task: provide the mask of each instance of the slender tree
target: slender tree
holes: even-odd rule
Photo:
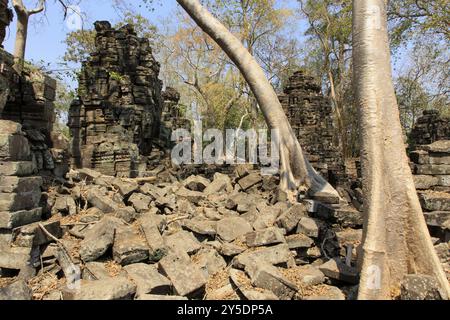
[[[404,277],[409,274],[420,274],[433,276],[438,282],[445,299],[450,295],[449,284],[431,240],[415,188],[412,173],[409,166],[403,138],[398,106],[393,86],[387,23],[387,0],[353,0],[353,29],[355,90],[360,122],[362,145],[363,180],[365,199],[365,218],[363,242],[361,281],[359,288],[359,299],[391,299],[398,290]]]
[[[324,193],[338,197],[338,194],[328,182],[316,172],[306,158],[283,110],[276,93],[267,79],[263,70],[254,58],[240,41],[197,0],[176,0],[198,25],[206,33],[220,46],[241,72],[254,94],[270,129],[278,129],[280,137],[281,175],[280,189],[288,193],[290,200],[294,200],[299,188],[308,188],[311,194]]]
[[[14,67],[16,71],[20,74],[22,73],[24,65],[25,54],[29,22],[29,18],[33,15],[40,13],[45,10],[45,0],[39,0],[37,7],[31,10],[27,9],[22,0],[12,0],[13,6],[17,16],[17,26],[15,44],[14,54],[15,62]]]

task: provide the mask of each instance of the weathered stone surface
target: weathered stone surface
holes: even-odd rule
[[[172,250],[179,250],[188,254],[193,254],[199,250],[200,250],[201,246],[200,242],[189,232],[185,231],[180,231],[176,233],[168,236],[163,236],[165,246]]]
[[[302,217],[306,216],[306,208],[301,204],[295,204],[294,206],[289,209],[284,213],[277,219],[277,224],[288,232],[292,231],[297,227],[299,222]]]
[[[439,178],[437,177],[426,175],[415,175],[414,178],[414,182],[417,190],[425,190],[429,189],[434,186],[439,185]]]
[[[206,220],[200,219],[193,219],[191,220],[187,220],[183,223],[183,227],[199,235],[212,236],[216,235],[217,222],[215,221]]]
[[[262,176],[258,173],[252,173],[242,178],[238,181],[239,186],[243,189],[242,190],[246,191],[252,187],[260,183],[262,183]]]
[[[279,228],[273,227],[267,229],[246,234],[246,242],[249,247],[255,247],[264,246],[283,243],[285,241],[283,233]]]
[[[357,269],[348,266],[341,262],[341,260],[337,258],[330,260],[324,264],[319,267],[320,271],[330,278],[333,279],[350,283],[351,284],[357,284],[359,281],[359,275]]]
[[[0,268],[15,270],[20,270],[28,265],[30,261],[30,250],[26,248],[0,248]]]
[[[17,193],[0,193],[0,211],[10,211],[15,212],[13,211],[29,210],[33,209],[39,206],[39,204],[41,197],[41,193],[40,189],[29,192]]]
[[[14,135],[0,133],[0,160],[5,161],[31,161],[31,153],[29,144],[27,139],[22,135],[16,134]]]
[[[215,249],[209,248],[204,248],[199,251],[196,255],[192,257],[193,263],[199,267],[202,271],[205,277],[206,278],[210,277],[228,266],[226,262],[218,253]]]
[[[317,220],[307,217],[302,217],[298,225],[297,229],[297,233],[300,233],[313,238],[317,238],[319,237],[320,227],[319,223]]]
[[[160,274],[155,266],[139,263],[141,264],[135,264],[129,265],[124,268],[128,275],[133,281],[137,286],[137,296],[140,297],[146,294],[165,295],[171,293],[171,282],[167,278]]]
[[[293,277],[292,281],[297,284],[297,286],[302,288],[311,286],[315,286],[321,284],[325,282],[325,276],[318,268],[308,265],[302,266],[287,270],[286,272],[290,273]]]
[[[124,277],[118,277],[114,278],[94,281],[82,281],[80,287],[79,291],[64,290],[63,293],[64,300],[133,300],[137,287],[131,281]]]
[[[220,173],[216,173],[212,182],[205,188],[203,192],[207,195],[209,195],[219,193],[225,191],[232,191],[233,189],[229,176]]]
[[[119,208],[115,211],[114,216],[120,219],[121,219],[127,223],[131,223],[135,221],[138,217],[139,215],[133,207],[126,207],[122,208]]]
[[[254,286],[268,290],[272,292],[282,300],[291,300],[298,291],[299,290],[296,285],[285,278],[281,272],[279,272],[277,268],[268,263],[261,261],[257,261],[257,262],[247,265],[245,269],[247,273],[250,277]]]
[[[450,154],[450,140],[448,140],[440,139],[440,140],[433,143],[427,146],[427,151],[435,153],[443,153]]]
[[[16,237],[15,238],[14,244],[20,247],[27,247],[29,248],[44,245],[55,241],[50,237],[39,227],[39,223],[33,223],[21,227],[15,230]],[[58,239],[62,237],[63,231],[62,233],[61,225],[60,221],[50,221],[46,222],[42,222],[43,227],[51,234]]]
[[[113,257],[116,262],[124,266],[127,265],[142,262],[148,260],[149,256],[149,249],[147,245],[145,240],[140,235],[133,227],[122,227],[117,229],[115,236],[113,247]]]
[[[18,280],[6,287],[2,288],[0,288],[0,300],[7,301],[24,301],[31,300],[32,298],[32,293],[25,281],[21,280]]]
[[[450,165],[448,164],[443,164],[441,165],[415,165],[415,174],[420,175],[450,175]]]
[[[105,192],[98,188],[94,187],[88,189],[87,194],[87,199],[90,204],[105,213],[111,213],[115,212],[118,208],[118,206]]]
[[[83,280],[93,281],[98,280],[104,280],[111,279],[112,277],[110,273],[108,271],[104,263],[98,262],[87,262],[83,270],[82,277]]]
[[[40,221],[42,216],[42,208],[35,208],[37,209],[14,212],[0,212],[0,229],[12,229]]]
[[[350,207],[343,207],[335,208],[330,206],[322,205],[321,203],[318,207],[316,214],[317,217],[327,221],[331,221],[335,222],[339,224],[343,227],[361,227],[363,224],[363,218],[362,213]]]
[[[139,186],[137,182],[133,182],[125,181],[117,178],[112,181],[112,185],[118,189],[120,193],[123,197],[126,197],[130,195],[139,189]]]
[[[134,193],[129,199],[128,202],[134,207],[137,212],[141,213],[149,210],[149,207],[152,200],[152,198],[143,194],[138,193]]]
[[[195,297],[200,295],[204,292],[206,281],[201,270],[195,265],[191,261],[188,255],[182,252],[178,252],[176,253],[172,253],[163,258],[159,263],[159,269],[163,274],[167,276],[172,283],[175,293],[180,296]]]
[[[286,241],[288,246],[289,246],[289,249],[297,249],[310,248],[315,243],[312,239],[307,236],[303,234],[296,234],[286,237]]]
[[[438,176],[438,181],[439,179],[438,185],[444,187],[450,187],[450,175],[440,175],[442,176]],[[450,164],[450,161],[449,162]]]
[[[37,172],[37,169],[35,165],[32,161],[7,162],[4,162],[0,161],[0,175],[7,176],[14,176],[23,177],[32,175]]]
[[[243,268],[250,263],[258,260],[265,261],[273,265],[278,265],[287,263],[292,256],[292,255],[287,244],[281,244],[276,246],[268,247],[263,247],[258,249],[254,251],[246,251],[236,257],[233,261],[233,265],[238,268]]]
[[[434,212],[428,212],[424,213],[426,221],[428,226],[433,227],[438,227],[445,230],[445,229],[449,230],[450,228],[450,212],[448,211],[436,211]]]
[[[80,247],[80,256],[83,261],[86,262],[94,261],[104,255],[109,248],[111,248],[114,242],[114,238],[115,230],[122,226],[123,226],[123,222],[116,218],[108,217],[104,217],[101,221],[92,227],[85,235],[85,239],[81,242]]]
[[[237,244],[229,243],[226,242],[221,245],[220,252],[223,256],[229,257],[233,257],[238,255],[244,252],[247,248],[241,246],[235,245]]]
[[[249,223],[245,219],[238,217],[232,217],[223,219],[217,223],[217,235],[223,240],[227,242],[233,241],[237,238],[253,231],[253,229]]]
[[[152,217],[152,215],[146,215],[141,217],[139,221],[148,244],[149,248],[149,255],[150,261],[157,262],[167,253],[168,249],[160,232],[157,219]]]
[[[206,199],[206,195],[204,193],[196,191],[192,191],[186,188],[182,187],[176,193],[177,196],[182,198],[186,199],[192,203],[197,204],[201,201],[205,199]]]
[[[325,285],[319,285],[320,289],[316,290],[321,293],[318,293],[313,291],[312,293],[308,292],[307,295],[303,295],[302,299],[305,300],[337,300],[339,301],[346,300],[344,293],[338,288],[333,286]]]
[[[203,177],[199,176],[191,176],[183,182],[183,186],[192,191],[202,192],[208,187],[211,182],[207,179]]]
[[[14,176],[0,176],[0,193],[23,193],[30,192],[38,190],[42,187],[43,181],[41,177],[22,177],[22,178]]]
[[[424,275],[407,275],[404,279],[401,284],[401,300],[443,300],[439,290],[440,286],[436,279],[430,276]]]
[[[450,194],[441,192],[423,192],[425,193],[420,193],[419,196],[421,202],[422,208],[423,208],[428,211],[450,211]]]

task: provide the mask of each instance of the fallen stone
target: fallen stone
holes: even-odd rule
[[[192,258],[193,263],[198,266],[203,273],[206,278],[210,277],[214,275],[218,272],[226,268],[227,264],[225,260],[218,253],[215,249],[209,248],[203,248],[194,256]]]
[[[292,253],[291,253],[287,244],[281,244],[276,246],[268,247],[263,247],[253,251],[248,250],[234,258],[233,262],[233,266],[237,268],[245,268],[245,266],[255,261],[259,260],[267,262],[274,265],[286,264],[292,257]]]
[[[426,222],[429,227],[436,227],[440,228],[444,230],[448,230],[450,227],[450,212],[448,211],[437,211],[433,212],[426,212],[424,213]]]
[[[319,236],[320,229],[320,225],[318,221],[314,219],[307,217],[302,217],[298,225],[297,229],[297,233],[303,234],[309,237],[316,238],[320,237]]]
[[[38,222],[30,224],[21,227],[15,230],[15,234],[16,234],[14,242],[15,245],[21,247],[30,247],[28,248],[44,245],[53,242],[53,238],[49,237],[39,226]],[[49,221],[41,223],[43,226],[50,234],[59,239],[61,238],[63,233],[61,227],[60,221]]]
[[[293,282],[297,284],[297,286],[302,288],[319,285],[325,283],[325,276],[318,268],[308,265],[304,266],[301,266],[290,269],[286,269],[286,273],[289,273],[290,276],[285,276]]]
[[[123,266],[136,263],[142,262],[148,260],[149,256],[149,249],[144,238],[142,238],[138,232],[132,227],[121,227],[117,229],[114,241],[113,248],[113,257],[115,262]]]
[[[145,294],[166,295],[170,294],[172,290],[171,286],[172,286],[171,282],[165,277],[158,272],[157,268],[153,265],[141,264],[135,264],[129,265],[124,268],[128,275],[133,281],[137,286],[137,296],[140,297]]]
[[[136,193],[132,194],[128,201],[130,205],[132,205],[137,212],[140,213],[144,212],[149,210],[149,207],[152,200],[152,198],[143,194],[139,193]]]
[[[175,293],[180,296],[193,297],[191,298],[202,296],[205,289],[206,281],[201,270],[194,264],[192,262],[187,254],[183,252],[179,252],[175,253],[171,253],[162,259],[159,263],[159,270],[172,282]]]
[[[229,257],[233,257],[238,255],[244,252],[247,248],[240,246],[237,245],[233,243],[228,243],[226,242],[221,245],[220,252],[223,256]]]
[[[306,211],[305,207],[301,204],[295,204],[294,206],[290,208],[277,219],[277,223],[278,225],[286,230],[286,232],[290,232],[294,230],[298,225],[300,219],[306,216]]]
[[[93,281],[82,281],[80,285],[80,290],[76,291],[68,290],[69,289],[63,290],[63,296],[64,300],[81,300],[85,301],[94,300],[133,300],[137,288],[138,287],[125,277],[116,277],[116,278]]]
[[[344,208],[340,207],[338,208],[334,208],[330,206],[323,205],[319,205],[316,215],[319,219],[330,221],[339,224],[344,228],[349,227],[357,228],[363,226],[363,218],[362,214],[358,211],[350,207]]]
[[[252,173],[240,179],[238,182],[238,183],[244,192],[256,185],[262,182],[263,179],[259,173]]]
[[[283,276],[281,272],[278,271],[278,269],[270,264],[263,261],[258,261],[254,263],[246,266],[245,270],[250,277],[253,284],[258,287],[268,290],[272,292],[281,300],[291,300],[298,291],[299,290],[296,285]]]
[[[132,207],[123,207],[125,208],[120,208],[115,211],[114,216],[117,218],[121,219],[127,223],[132,223],[138,218],[138,214],[134,208]]]
[[[204,194],[209,195],[223,192],[224,191],[231,192],[233,189],[231,182],[231,180],[229,176],[219,173],[215,173],[213,181],[203,190]]]
[[[13,248],[6,247],[4,248],[0,248],[0,268],[8,269],[13,270],[20,270],[24,268],[30,264],[30,248]]]
[[[211,182],[207,179],[203,177],[199,176],[191,176],[183,182],[183,186],[192,191],[202,192],[209,186]]]
[[[120,194],[124,197],[128,197],[139,189],[139,186],[137,182],[128,181],[124,181],[121,179],[117,178],[113,180],[111,184],[116,188],[118,189]]]
[[[401,300],[442,300],[439,284],[436,279],[430,276],[424,275],[417,275],[414,274],[405,276],[405,277],[401,283]]]
[[[86,182],[92,182],[96,179],[102,176],[103,175],[99,172],[88,168],[84,168],[80,169],[77,169],[77,172],[79,180],[84,181],[82,180],[86,180]]]
[[[426,148],[427,151],[434,153],[450,153],[450,140],[439,140],[430,145],[429,144]]]
[[[183,227],[195,233],[200,235],[211,236],[215,236],[217,232],[216,230],[217,226],[217,222],[208,220],[198,219],[194,219],[190,220],[187,220],[183,222]]]
[[[268,300],[279,300],[279,298],[272,292],[268,290],[260,288],[254,288],[252,284],[250,279],[245,272],[235,269],[230,269],[230,278],[233,283],[238,289],[243,296],[248,300],[253,301],[257,300],[261,301]]]
[[[302,299],[305,300],[321,300],[319,301],[326,300],[336,300],[341,301],[346,300],[344,293],[338,288],[333,286],[325,285],[320,285],[311,289],[311,292],[307,292],[307,293],[302,295]]]
[[[284,243],[285,241],[283,233],[279,228],[274,227],[259,231],[254,232],[246,234],[246,242],[249,247],[256,247]]]
[[[181,198],[187,199],[190,202],[194,204],[199,204],[200,202],[201,201],[206,199],[206,195],[204,193],[196,191],[192,191],[186,188],[182,187],[176,193],[177,196]]]
[[[162,259],[167,253],[168,249],[166,246],[159,230],[159,221],[157,216],[150,215],[146,215],[140,218],[140,223],[143,232],[147,241],[149,249],[149,257],[150,261],[155,262],[155,263]]]
[[[323,273],[329,278],[345,282],[352,284],[358,284],[359,280],[359,274],[356,268],[350,267],[343,263],[342,263],[340,259],[336,258],[330,260],[324,264],[319,267],[319,270]]]
[[[104,263],[98,262],[90,262],[85,264],[85,266],[82,273],[82,279],[90,281],[111,279],[112,278],[106,267]]]
[[[0,301],[28,301],[32,300],[32,293],[25,281],[21,280],[18,280],[4,288],[0,288]]]
[[[223,240],[227,242],[231,242],[238,238],[238,237],[243,236],[253,231],[253,229],[249,223],[244,219],[240,217],[231,217],[220,220],[217,224],[217,235]]]
[[[87,200],[92,206],[97,208],[103,212],[106,213],[113,213],[118,210],[118,206],[105,192],[101,190],[97,187],[92,187],[88,189],[87,194]]]
[[[188,254],[193,254],[200,250],[201,246],[200,242],[194,237],[192,233],[185,231],[180,231],[176,233],[168,236],[163,236],[165,246],[170,249],[174,251],[180,251],[184,252]]]
[[[313,246],[314,242],[312,239],[307,236],[303,234],[296,234],[286,237],[286,241],[289,248],[290,249],[297,249],[310,248]]]
[[[122,226],[123,226],[123,222],[117,218],[109,217],[104,217],[103,219],[86,232],[84,240],[80,244],[80,255],[81,259],[85,262],[95,261],[106,253],[108,249],[112,247],[114,240],[115,230]]]

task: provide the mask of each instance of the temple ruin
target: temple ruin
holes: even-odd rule
[[[146,161],[145,156],[150,154],[152,147],[152,140],[159,135],[160,120],[162,111],[162,102],[161,98],[162,82],[158,79],[160,64],[154,60],[148,39],[138,38],[131,25],[127,25],[117,30],[113,29],[109,22],[96,22],[96,50],[87,62],[83,63],[82,70],[79,79],[78,99],[71,106],[69,118],[69,125],[72,136],[72,149],[73,165],[79,168],[83,167],[92,168],[107,175],[116,176],[137,177],[140,171],[144,170]]]
[[[314,78],[306,75],[301,71],[297,71],[290,77],[287,85],[284,89],[284,93],[279,96],[280,101],[295,133],[309,160],[315,169],[319,171],[327,180],[334,185],[338,185],[345,184],[347,179],[342,155],[338,146],[334,143],[333,112],[330,101],[322,95],[320,86],[315,83]]]

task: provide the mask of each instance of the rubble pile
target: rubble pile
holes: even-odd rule
[[[334,133],[331,102],[322,95],[320,86],[316,84],[313,77],[306,76],[302,71],[297,71],[290,78],[288,84],[284,89],[284,93],[279,96],[280,101],[286,113],[297,138],[307,154],[309,160],[316,169],[334,186],[341,185],[346,185],[348,181],[345,171],[345,167],[341,153],[338,146],[334,142]]]
[[[292,205],[276,199],[278,178],[261,176],[259,172],[240,165],[232,176],[216,173],[212,180],[202,176],[191,176],[186,179],[167,182],[166,176],[171,174],[164,171],[152,178],[127,179],[104,175],[90,169],[80,169],[69,174],[69,182],[48,195],[52,215],[44,228],[55,237],[50,245],[47,241],[34,241],[30,261],[36,258],[37,275],[28,281],[34,299],[149,299],[284,299],[354,299],[358,276],[356,268],[356,250],[362,238],[362,216],[355,210],[343,210],[339,206],[308,200]],[[19,228],[13,242],[22,241],[23,237],[40,238],[43,234],[41,228],[23,230]],[[78,270],[82,280],[78,288],[70,275],[73,270]],[[16,283],[15,279],[2,290],[6,292]]]
[[[69,126],[73,137],[72,148],[73,166],[79,168],[92,168],[107,175],[127,177],[138,177],[146,168],[146,156],[150,155],[152,148],[152,140],[158,138],[162,111],[161,82],[158,78],[160,66],[154,59],[148,39],[139,38],[131,25],[124,26],[117,30],[113,29],[110,23],[105,21],[95,22],[96,36],[96,50],[91,56],[89,60],[83,64],[79,80],[79,99],[75,100],[70,110],[69,117]]]

